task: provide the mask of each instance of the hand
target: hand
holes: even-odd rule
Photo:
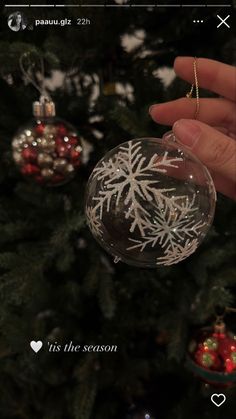
[[[161,104],[151,106],[149,111],[153,120],[161,124],[169,125],[173,125],[173,129],[178,141],[191,150],[208,168],[211,174],[217,190],[222,193],[232,198],[236,199],[236,94],[236,69],[232,66],[208,59],[201,58],[197,60],[197,66],[199,86],[219,94],[222,98],[206,98],[200,99],[200,107],[198,120],[193,119],[196,111],[196,99],[184,98]],[[174,67],[176,74],[188,82],[193,83],[193,57],[179,57],[175,60]]]

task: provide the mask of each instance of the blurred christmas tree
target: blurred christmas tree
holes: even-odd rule
[[[153,270],[136,269],[122,264],[114,265],[112,259],[97,245],[86,226],[83,208],[85,187],[89,175],[96,162],[111,148],[128,139],[146,135],[160,137],[167,129],[154,124],[147,113],[150,104],[180,97],[186,94],[186,84],[173,78],[171,70],[176,55],[203,56],[232,64],[236,64],[234,31],[216,31],[216,9],[204,13],[205,25],[193,27],[192,20],[200,18],[198,9],[148,8],[97,8],[23,9],[30,26],[34,19],[57,19],[86,17],[87,23],[82,26],[44,26],[18,33],[11,32],[7,25],[8,9],[1,15],[0,42],[0,161],[0,385],[0,419],[30,418],[37,419],[119,419],[144,417],[145,408],[155,418],[220,418],[220,414],[201,389],[201,384],[185,368],[186,347],[194,329],[212,321],[216,304],[235,306],[236,272],[234,268],[235,254],[235,239],[234,202],[219,195],[214,224],[209,235],[196,253],[184,262],[172,267]],[[50,93],[56,103],[58,115],[75,125],[92,150],[85,165],[70,183],[54,189],[47,188],[26,182],[17,171],[12,159],[11,140],[17,129],[30,119],[32,102],[38,99],[37,91],[25,81],[19,67],[20,56],[27,51],[37,51],[45,56],[47,83]],[[117,345],[117,353],[77,353],[49,352],[48,342],[62,345],[71,342],[82,345]],[[227,390],[233,395],[223,409],[224,418],[235,418],[235,390]],[[28,347],[31,340],[42,340],[45,346],[37,355]]]

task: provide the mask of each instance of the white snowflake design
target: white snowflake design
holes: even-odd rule
[[[101,222],[98,216],[98,214],[96,214],[96,212],[95,208],[92,207],[88,207],[86,210],[87,218],[90,230],[91,230],[95,237],[96,236],[98,237],[102,236],[102,229]]]
[[[103,181],[104,189],[99,191],[98,195],[92,198],[95,203],[94,207],[87,207],[86,212],[92,232],[97,236],[102,236],[102,221],[104,212],[110,212],[112,198],[117,206],[121,200],[128,208],[125,214],[125,219],[130,220],[130,233],[139,233],[141,237],[139,241],[129,236],[129,240],[134,244],[125,250],[130,251],[137,248],[142,252],[148,247],[161,246],[165,256],[157,258],[156,264],[170,265],[184,259],[196,250],[198,243],[197,237],[205,223],[201,222],[195,223],[194,212],[199,209],[195,206],[196,195],[194,193],[191,199],[187,196],[174,196],[176,188],[158,188],[159,181],[150,179],[154,173],[166,173],[169,168],[178,168],[178,163],[183,161],[183,158],[170,157],[167,150],[162,157],[155,153],[149,160],[140,151],[142,147],[140,141],[130,141],[119,148],[120,151],[107,161],[102,161],[100,165],[94,169],[93,176],[98,181]],[[154,213],[154,218],[150,213],[145,205],[147,201],[151,202]],[[187,240],[182,244],[187,235]]]
[[[192,242],[188,239],[183,246],[176,244],[174,248],[173,249],[169,248],[165,251],[165,256],[157,258],[157,265],[162,264],[160,265],[169,266],[173,264],[176,264],[183,260],[195,252],[198,246],[198,240],[196,239],[192,240]]]

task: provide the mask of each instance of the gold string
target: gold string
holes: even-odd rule
[[[199,91],[198,74],[197,63],[197,59],[195,56],[193,64],[194,76],[194,82],[193,82],[190,90],[186,95],[186,97],[191,98],[192,98],[194,89],[195,87],[196,95],[196,107],[195,114],[195,118],[196,120],[199,114],[200,104],[199,95]]]

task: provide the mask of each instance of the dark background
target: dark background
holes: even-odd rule
[[[219,194],[214,223],[209,234],[197,252],[185,261],[172,267],[149,270],[135,268],[122,264],[114,265],[112,259],[96,243],[86,226],[83,207],[86,182],[95,164],[109,149],[128,139],[145,135],[160,137],[170,128],[158,126],[152,122],[147,111],[151,104],[184,96],[189,89],[185,82],[176,79],[166,88],[152,72],[163,67],[172,67],[176,55],[187,55],[212,58],[235,66],[236,58],[234,13],[232,9],[212,8],[120,8],[23,8],[30,28],[20,33],[12,33],[7,26],[7,16],[17,9],[2,9],[0,23],[0,289],[0,419],[108,419],[144,418],[144,411],[150,411],[154,419],[235,418],[235,391],[233,387],[222,390],[227,396],[227,403],[219,409],[211,404],[210,396],[215,389],[201,383],[185,366],[188,344],[197,329],[213,323],[216,304],[235,307],[235,204],[229,199]],[[25,82],[19,67],[19,57],[26,51],[37,51],[45,57],[47,78],[57,69],[67,73],[66,84],[50,93],[56,102],[58,115],[75,125],[84,139],[94,147],[89,159],[72,182],[54,189],[40,187],[24,180],[18,172],[12,160],[11,141],[14,133],[31,118],[32,101],[39,99],[36,89]],[[71,341],[78,344],[117,344],[118,353],[68,354],[47,352],[47,342],[67,343]],[[46,26],[32,29],[34,19],[63,19],[67,17],[75,21],[77,17],[85,17],[91,21],[91,25],[66,27]],[[135,34],[137,30],[145,30],[145,43],[128,53],[121,45],[121,35]],[[133,100],[117,93],[116,82],[124,86],[131,85],[134,92]],[[45,349],[36,355],[29,347],[30,340],[43,340]],[[231,30],[224,26],[217,30],[218,14],[224,17],[231,13]],[[226,316],[227,327],[236,333],[236,314]],[[193,24],[193,19],[204,19],[204,24]],[[95,88],[97,95],[92,105],[91,98]],[[201,91],[201,95],[214,96],[209,92]],[[103,137],[97,139],[97,130]]]

